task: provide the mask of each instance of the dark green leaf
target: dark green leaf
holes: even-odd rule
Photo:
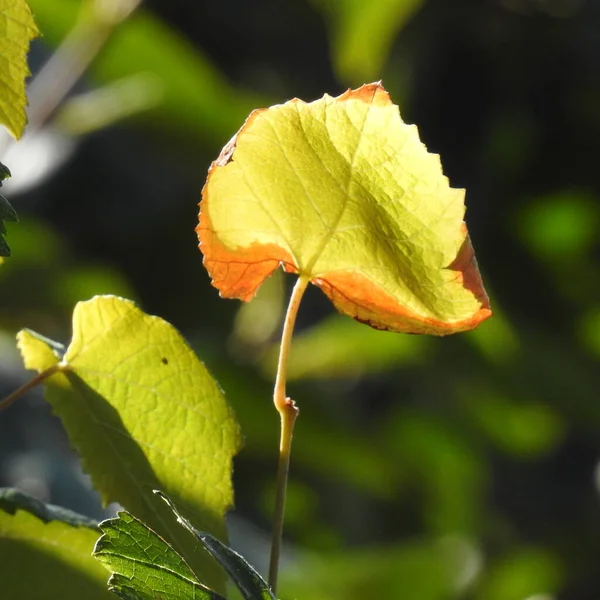
[[[8,178],[11,177],[11,173],[9,169],[5,165],[0,162],[0,188],[2,185],[2,181],[3,181]]]
[[[257,571],[240,555],[214,537],[206,533],[197,531],[177,510],[171,502],[162,492],[154,490],[163,499],[175,514],[179,522],[187,529],[202,543],[205,548],[222,566],[240,590],[245,600],[276,600],[268,585]]]
[[[6,257],[10,256],[10,249],[4,237],[6,233],[6,228],[3,221],[17,222],[18,220],[17,213],[6,199],[0,194],[0,257]],[[9,169],[0,162],[0,188],[2,185],[2,181],[11,176]]]
[[[97,542],[93,554],[112,574],[108,583],[110,590],[127,600],[151,600],[157,598],[164,600],[222,600],[222,597],[202,585],[182,557],[164,540],[143,523],[126,512],[120,512],[116,518],[103,521],[100,525],[103,534]]]

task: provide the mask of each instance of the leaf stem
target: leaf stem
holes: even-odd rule
[[[269,572],[269,585],[274,595],[276,594],[279,563],[281,549],[287,486],[290,462],[291,447],[294,425],[299,412],[293,400],[286,396],[287,365],[296,318],[301,300],[310,280],[308,276],[300,275],[294,287],[289,303],[284,322],[273,398],[274,404],[280,416],[281,425],[274,519]]]
[[[49,377],[64,369],[64,365],[57,363],[56,364],[41,372],[26,383],[0,401],[0,411],[1,411],[7,408],[11,405],[19,398],[35,387]]]

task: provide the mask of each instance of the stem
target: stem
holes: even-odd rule
[[[49,377],[58,372],[64,369],[64,366],[58,363],[41,372],[16,390],[0,401],[0,411],[1,411],[9,407],[15,401],[22,396]]]
[[[287,486],[290,462],[291,447],[294,425],[299,412],[293,400],[286,396],[287,365],[295,322],[301,300],[309,282],[309,277],[300,275],[294,287],[289,303],[284,322],[273,399],[276,408],[279,413],[281,422],[280,443],[277,478],[275,510],[269,572],[269,585],[274,595],[276,593],[279,563],[281,549]]]

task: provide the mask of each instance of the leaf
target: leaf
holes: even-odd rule
[[[313,0],[314,4],[323,10],[329,18],[332,35],[332,55],[334,68],[343,81],[355,82],[380,76],[382,68],[397,34],[422,5],[424,0],[373,0],[366,2],[359,0]]]
[[[428,153],[414,126],[405,125],[381,84],[375,82],[332,99],[329,95],[309,104],[297,99],[266,109],[254,111],[211,166],[203,194],[197,231],[206,269],[222,296],[250,300],[266,277],[281,263],[286,271],[306,276],[324,291],[340,312],[382,330],[443,335],[473,328],[491,314],[464,221],[464,190],[451,189],[442,173],[438,155]]]
[[[26,112],[25,78],[30,74],[27,64],[27,57],[30,41],[39,35],[30,8],[25,0],[0,0],[0,27],[3,34],[1,39],[2,45],[2,62],[0,68],[0,86],[2,90],[0,97],[0,123],[5,125],[13,137],[19,139],[22,135],[26,122]]]
[[[106,588],[106,573],[92,557],[91,553],[98,535],[96,522],[63,508],[46,504],[16,489],[0,488],[0,563],[2,567],[2,598],[40,598],[40,581],[44,586],[44,597],[66,600],[107,600],[111,597]]]
[[[96,544],[93,554],[112,574],[108,583],[109,589],[124,598],[154,599],[158,597],[162,600],[219,600],[223,598],[202,585],[182,557],[177,554],[169,544],[143,523],[126,512],[120,512],[117,517],[101,522],[100,527],[103,533]]]
[[[6,257],[10,256],[10,249],[4,237],[6,233],[5,221],[17,222],[18,220],[17,213],[6,199],[0,194],[0,257]],[[11,176],[9,169],[0,162],[0,187],[2,187],[2,181]]]
[[[195,536],[203,545],[206,550],[220,563],[240,590],[245,600],[276,600],[268,585],[261,576],[243,557],[209,534],[196,530],[188,520],[182,516],[167,496],[156,489],[155,493],[159,495],[171,509],[176,516],[179,523]]]
[[[485,579],[480,583],[479,592],[475,597],[479,600],[510,600],[514,598],[552,598],[565,584],[565,569],[560,558],[550,549],[542,547],[521,546],[505,552],[505,556],[494,561],[487,569]]]
[[[464,538],[456,535],[451,537],[427,539],[414,539],[400,543],[330,551],[321,551],[318,555],[297,553],[293,568],[282,571],[280,586],[284,597],[312,600],[350,599],[403,600],[445,600],[465,597],[465,587],[480,574],[477,564],[481,551]]]
[[[461,402],[461,411],[473,424],[486,437],[501,451],[522,461],[539,459],[555,450],[564,439],[565,427],[560,417],[549,405],[526,396],[516,398],[502,390],[498,383],[491,385],[475,382],[471,375],[460,388]]]
[[[84,469],[89,473],[105,504],[115,501],[137,515],[162,537],[166,538],[211,588],[220,592],[224,585],[223,573],[208,556],[197,552],[192,539],[171,523],[169,510],[150,493],[157,487],[165,489],[210,532],[225,539],[224,513],[232,504],[231,461],[240,444],[238,426],[220,388],[177,331],[162,319],[144,314],[132,302],[113,296],[100,296],[76,305],[73,316],[73,338],[62,359],[46,343],[25,330],[18,334],[19,346],[27,368],[43,371],[59,363],[62,371],[46,379],[47,399],[63,423],[72,445],[82,457]]]
[[[383,336],[373,329],[362,327],[358,324],[339,315],[335,314],[323,319],[315,325],[300,332],[295,336],[287,368],[287,381],[303,379],[359,378],[368,374],[378,373],[423,363],[428,352],[430,338],[419,336]],[[276,370],[279,348],[278,344],[273,344],[261,362],[262,370],[272,378]]]

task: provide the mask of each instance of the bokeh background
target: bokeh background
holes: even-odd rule
[[[0,397],[29,379],[14,346],[14,333],[26,326],[59,341],[68,342],[73,304],[101,292],[123,295],[177,325],[218,379],[236,411],[247,441],[235,465],[236,509],[231,516],[232,543],[264,571],[273,503],[278,423],[270,398],[280,316],[292,281],[275,275],[250,305],[220,299],[204,271],[194,231],[200,192],[209,165],[252,109],[299,97],[308,101],[380,78],[409,123],[416,123],[429,150],[440,154],[452,186],[467,188],[467,221],[495,314],[475,332],[439,339],[377,332],[336,314],[317,289],[309,290],[302,307],[291,366],[290,392],[301,408],[294,445],[281,597],[309,600],[450,600],[597,600],[600,596],[600,375],[600,2],[589,0],[301,0],[146,1],[118,26],[103,23],[96,12],[122,8],[129,0],[96,1],[29,0],[44,37],[31,47],[30,132],[16,147],[3,142],[1,159],[14,173],[5,193],[22,220],[7,229],[13,256],[0,267]],[[0,485],[12,485],[94,517],[106,515],[38,390],[0,415]]]

